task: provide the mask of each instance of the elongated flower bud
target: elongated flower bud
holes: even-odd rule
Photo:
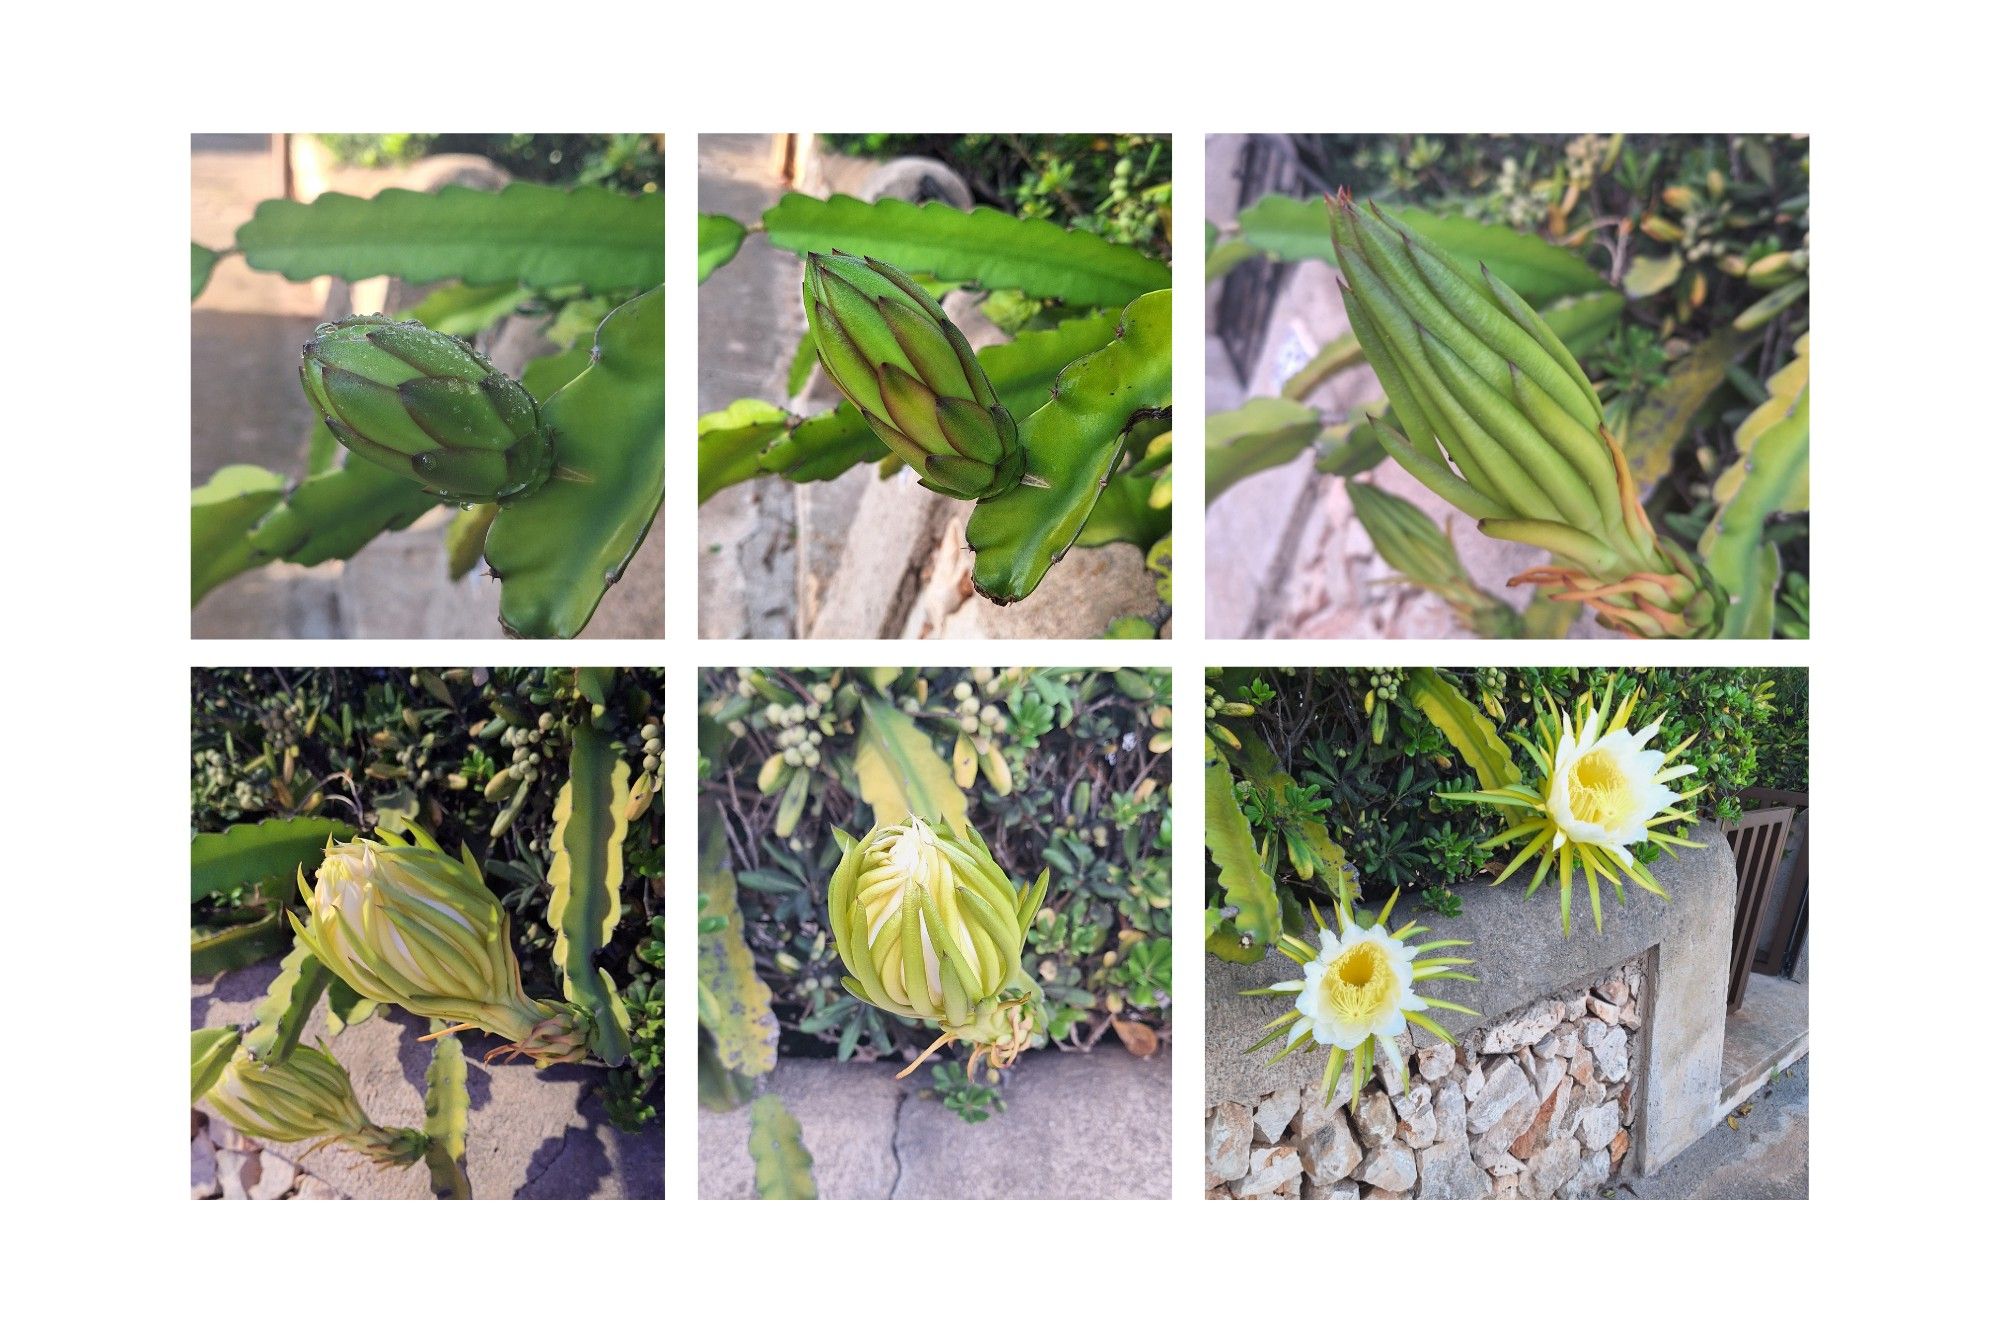
[[[588,1019],[572,1006],[530,999],[522,989],[506,911],[485,884],[470,857],[453,858],[421,831],[411,827],[407,843],[384,831],[377,842],[360,838],[329,846],[312,887],[299,880],[307,918],[291,917],[298,936],[319,960],[364,998],[505,1036],[514,1044],[494,1053],[526,1055],[540,1064],[581,1060],[589,1054]]]
[[[1618,442],[1606,427],[1601,403],[1579,365],[1539,313],[1482,265],[1476,273],[1373,208],[1357,208],[1345,190],[1329,203],[1343,298],[1353,330],[1408,436],[1376,422],[1384,450],[1428,487],[1476,520],[1487,535],[1548,549],[1561,563],[1528,571],[1512,581],[1554,587],[1551,597],[1590,605],[1604,623],[1644,637],[1702,637],[1717,633],[1728,601],[1703,567],[1653,530]]]
[[[1484,637],[1519,637],[1521,619],[1514,609],[1474,584],[1457,557],[1449,536],[1418,507],[1391,493],[1351,479],[1345,487],[1355,513],[1383,559],[1411,583],[1437,594],[1452,607],[1469,630]]]
[[[463,341],[418,324],[372,314],[320,325],[304,348],[299,376],[308,398],[333,435],[349,449],[380,466],[417,481],[427,491],[457,502],[506,501],[532,492],[550,477],[554,456],[550,433],[541,423],[536,402],[521,384],[505,375]]]
[[[1012,417],[1002,405],[968,343],[934,299],[903,272],[881,261],[834,252],[807,255],[803,288],[805,310],[821,366],[878,437],[933,490],[959,499],[980,500],[1012,490],[1022,479],[1026,459]]]
[[[828,909],[850,994],[905,1018],[937,1022],[944,1032],[936,1045],[962,1039],[974,1045],[973,1057],[1003,1068],[1031,1043],[1042,1020],[1040,989],[1020,968],[1027,927],[1047,892],[1047,871],[1029,889],[1016,890],[975,830],[964,837],[913,815],[907,822],[877,826],[858,842],[836,829],[843,854],[828,889]]]
[[[421,1131],[384,1129],[370,1121],[357,1100],[346,1070],[328,1052],[301,1044],[282,1064],[263,1065],[247,1052],[238,1052],[205,1095],[210,1107],[241,1133],[273,1142],[338,1141],[383,1166],[407,1165],[422,1159],[427,1141]]]

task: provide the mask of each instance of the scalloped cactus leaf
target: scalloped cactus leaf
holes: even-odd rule
[[[191,302],[201,295],[212,275],[213,269],[222,256],[221,252],[191,242]]]
[[[326,990],[331,974],[303,944],[295,944],[263,997],[253,1010],[255,1025],[246,1038],[243,1046],[258,1062],[269,1065],[282,1064],[292,1053],[320,995]]]
[[[703,415],[697,421],[698,483],[698,503],[703,503],[723,489],[763,474],[762,452],[793,428],[794,420],[783,407],[753,399],[739,399],[720,411]]]
[[[834,250],[883,260],[899,268],[950,283],[972,283],[990,291],[1019,289],[1028,295],[1092,306],[1123,306],[1142,294],[1170,287],[1172,274],[1165,264],[1139,250],[1084,231],[1065,229],[1046,219],[1017,218],[983,206],[964,213],[941,201],[914,204],[890,197],[870,203],[843,194],[824,199],[789,193],[762,216],[771,244],[801,254]]]
[[[1509,746],[1501,739],[1489,718],[1449,680],[1430,667],[1408,671],[1402,689],[1403,698],[1417,705],[1470,765],[1484,790],[1499,790],[1521,781],[1522,775]]]
[[[974,551],[974,586],[1001,606],[1025,598],[1077,539],[1116,465],[1133,422],[1141,413],[1163,414],[1172,404],[1171,291],[1145,294],[1124,309],[1115,341],[1066,367],[1057,378],[1053,398],[1020,423],[1020,438],[1027,455],[1027,472],[1047,485],[1025,484],[976,506],[967,524],[967,541]]]
[[[268,557],[305,565],[350,557],[383,532],[401,530],[442,502],[412,481],[349,452],[337,469],[318,473],[296,486],[251,534],[251,543]]]
[[[896,706],[882,698],[863,698],[854,769],[861,796],[872,808],[876,825],[901,822],[913,815],[944,823],[963,837],[967,830],[967,802],[946,761],[937,753],[926,733]]]
[[[1323,427],[1319,411],[1286,397],[1249,399],[1237,408],[1208,416],[1205,428],[1205,501],[1211,504],[1232,485],[1255,473],[1288,464],[1317,439]]]
[[[664,504],[664,292],[658,287],[612,310],[596,333],[592,366],[569,382],[543,405],[544,420],[556,431],[557,473],[536,492],[503,508],[489,532],[485,552],[488,565],[502,581],[500,620],[509,632],[525,638],[573,638],[587,624],[608,587],[621,576]]]
[[[706,915],[722,922],[719,929],[698,935],[699,1020],[709,1037],[716,1062],[732,1074],[754,1078],[775,1069],[779,1028],[771,1007],[771,989],[757,976],[755,960],[746,942],[735,877],[723,864],[726,845],[720,822],[711,820],[699,868],[699,882]]]
[[[760,1199],[814,1199],[818,1198],[811,1154],[804,1145],[799,1123],[776,1094],[765,1094],[752,1102],[749,1150],[755,1166],[755,1188]]]
[[[342,840],[354,837],[357,831],[344,821],[310,816],[306,818],[276,818],[233,826],[221,832],[196,834],[191,843],[192,901],[199,901],[223,889],[280,875],[289,878],[296,867],[310,878],[316,872],[328,839]]]
[[[191,1103],[200,1100],[215,1083],[233,1056],[241,1039],[238,1029],[231,1027],[216,1027],[191,1031]]]
[[[454,1035],[440,1035],[448,1026],[440,1020],[431,1020],[431,1058],[426,1073],[424,1103],[425,1160],[431,1176],[434,1195],[441,1199],[471,1199],[471,1187],[463,1165],[470,1105],[466,1061],[460,1040]]]
[[[283,915],[275,911],[260,919],[211,931],[192,932],[190,955],[190,975],[197,978],[211,976],[249,966],[286,952],[292,940],[292,932]]]
[[[191,492],[191,605],[198,604],[213,588],[243,572],[268,562],[272,557],[257,548],[252,536],[255,529],[283,500],[287,479],[255,465],[233,464],[217,470],[207,483]]]
[[[615,986],[595,961],[595,952],[608,944],[619,920],[624,872],[622,851],[627,829],[625,810],[629,797],[629,766],[612,752],[610,738],[593,727],[585,726],[573,730],[569,780],[559,792],[554,811],[553,858],[548,877],[552,888],[547,920],[555,935],[552,960],[562,976],[565,996],[591,1014],[593,1052],[608,1065],[622,1065],[630,1055],[629,1019]]]
[[[450,184],[431,194],[391,188],[367,199],[329,192],[306,204],[281,199],[264,201],[237,232],[237,245],[252,268],[279,273],[294,281],[329,275],[354,280],[388,274],[416,284],[454,278],[473,285],[515,283],[536,287],[580,286],[596,291],[652,287],[664,280],[664,194],[629,196],[591,185],[567,189],[517,181],[494,193]]]
[[[748,233],[742,223],[729,216],[703,213],[698,216],[698,285],[735,257]]]
[[[470,340],[520,307],[529,294],[515,282],[474,285],[455,281],[429,293],[416,305],[401,312],[398,318],[414,320],[435,331]]]
[[[1236,798],[1233,775],[1226,763],[1212,762],[1205,767],[1204,842],[1216,868],[1225,903],[1238,909],[1235,916],[1212,929],[1207,942],[1209,951],[1232,961],[1247,962],[1259,960],[1280,931],[1282,914],[1273,878],[1265,868],[1248,820]]]
[[[1768,637],[1775,617],[1775,589],[1783,576],[1776,548],[1764,539],[1769,519],[1775,514],[1809,509],[1809,337],[1800,337],[1794,358],[1767,380],[1772,395],[1745,418],[1735,434],[1739,458],[1715,480],[1714,493],[1718,508],[1696,548],[1731,597],[1725,632],[1738,637]]]

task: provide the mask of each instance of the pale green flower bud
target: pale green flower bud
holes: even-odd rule
[[[265,1066],[245,1051],[238,1051],[205,1096],[212,1110],[242,1133],[272,1142],[335,1141],[357,1150],[380,1165],[407,1165],[423,1159],[425,1136],[416,1130],[390,1130],[374,1125],[362,1110],[345,1069],[324,1050],[301,1045],[283,1063]]]

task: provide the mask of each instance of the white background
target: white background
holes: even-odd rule
[[[7,1138],[2,1158],[17,1328],[123,1319],[245,1327],[416,1323],[654,1327],[1088,1327],[1597,1326],[1925,1317],[1991,1264],[1959,1264],[1991,1179],[1992,781],[1991,550],[1994,429],[1991,45],[1929,3],[1873,9],[1751,4],[1044,4],[1000,5],[209,5],[169,14],[81,6],[9,20],[6,359],[8,610]],[[695,1203],[693,1059],[669,1047],[667,1202],[259,1209],[182,1204],[187,667],[201,665],[667,664],[669,753],[691,754],[695,664],[962,664],[983,659],[960,644],[696,644],[693,552],[672,549],[693,520],[695,131],[1001,129],[1175,134],[1178,410],[1183,426],[1174,642],[995,645],[993,663],[1173,663],[1180,714],[1197,717],[1201,664],[1810,664],[1819,844],[1813,1201],[1795,1205],[1258,1210],[1201,1201],[1201,884],[1196,727],[1184,725],[1178,776],[1175,1185],[1173,1203],[736,1205]],[[1583,131],[1811,130],[1817,152],[1815,642],[1734,644],[1201,643],[1202,136],[1212,131]],[[187,133],[232,130],[640,130],[669,129],[668,641],[626,644],[188,641],[185,516]],[[669,891],[692,906],[695,824],[691,762],[663,799],[673,846]],[[692,1035],[692,947],[682,933],[667,982]]]

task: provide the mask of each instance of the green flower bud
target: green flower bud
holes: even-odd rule
[[[541,1065],[584,1059],[588,1053],[587,1017],[572,1006],[530,999],[522,989],[506,911],[484,883],[468,852],[463,860],[449,856],[426,834],[412,826],[407,843],[384,831],[377,842],[361,839],[329,845],[313,886],[298,882],[308,910],[306,919],[291,918],[300,939],[327,968],[365,998],[402,1007],[413,1013],[495,1033],[512,1042],[493,1054],[525,1055]]]
[[[839,830],[834,831],[843,853],[828,888],[828,912],[838,953],[847,970],[846,990],[867,1002],[902,1017],[939,1023],[943,1033],[931,1049],[957,1039],[973,1044],[972,1064],[983,1058],[1002,1068],[1033,1042],[1043,1021],[1041,989],[1020,968],[1027,927],[1047,894],[1047,871],[1028,889],[1015,889],[975,830],[964,837],[913,815],[907,822],[877,826],[858,842]]]
[[[933,490],[959,499],[984,500],[1015,488],[1023,476],[1025,458],[1012,417],[1002,405],[967,342],[934,299],[904,273],[882,261],[835,252],[806,256],[803,303],[821,366],[878,437]]]
[[[411,1164],[423,1158],[426,1137],[416,1130],[389,1130],[372,1124],[360,1106],[344,1066],[323,1050],[301,1044],[282,1064],[264,1066],[247,1052],[239,1050],[205,1096],[211,1108],[243,1134],[273,1142],[294,1142],[313,1139],[343,1143],[383,1166]]]
[[[459,502],[507,501],[533,491],[549,478],[555,460],[552,440],[532,396],[461,340],[410,322],[373,314],[320,325],[304,348],[299,375],[307,397],[338,441],[371,462],[419,482],[425,491]]]

